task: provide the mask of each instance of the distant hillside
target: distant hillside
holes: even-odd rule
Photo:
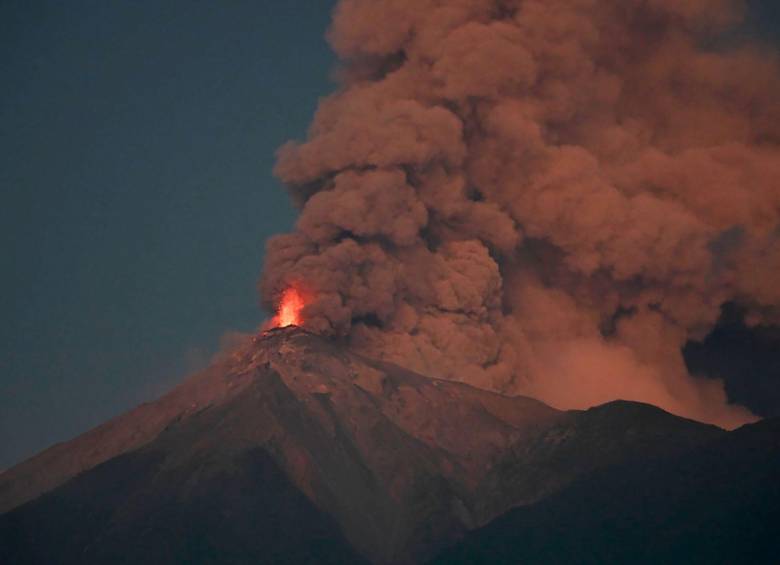
[[[780,560],[780,418],[746,426],[714,442],[677,455],[640,460],[613,466],[585,476],[558,493],[536,504],[514,509],[484,527],[468,534],[462,542],[444,552],[431,563],[451,565],[460,564],[679,563],[693,564],[776,563]]]

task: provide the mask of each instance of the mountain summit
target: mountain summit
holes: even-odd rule
[[[290,327],[268,331],[157,401],[142,406],[74,440],[52,448],[0,476],[0,503],[6,512],[0,519],[1,561],[11,563],[278,563],[329,562],[418,563],[432,558],[514,508],[533,508],[598,474],[643,461],[669,461],[702,446],[714,445],[732,435],[717,428],[678,418],[651,406],[620,401],[585,411],[561,412],[530,398],[503,396],[459,383],[428,378],[394,365],[359,356],[342,343]]]

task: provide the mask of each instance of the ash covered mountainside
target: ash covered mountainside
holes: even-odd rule
[[[779,453],[775,421],[729,432],[673,416],[649,405],[618,401],[585,411],[560,412],[530,398],[504,396],[453,382],[427,378],[394,365],[358,356],[342,344],[292,327],[268,332],[154,403],[146,404],[70,442],[58,445],[0,475],[0,563],[421,563],[435,558],[468,562],[496,559],[496,555],[474,554],[474,539],[489,535],[508,563],[516,552],[509,541],[526,531],[537,545],[525,544],[524,561],[556,559],[551,547],[567,547],[560,525],[565,518],[578,525],[587,509],[572,503],[582,484],[615,485],[609,474],[619,473],[622,482],[613,488],[618,494],[659,487],[658,479],[672,483],[665,501],[670,513],[689,491],[674,483],[676,465],[696,450],[709,449],[720,465],[686,467],[705,526],[718,521],[717,500],[708,501],[708,495],[730,490],[749,469],[753,480],[727,508],[749,516],[756,505],[768,521],[777,494]],[[732,543],[754,544],[777,531],[773,521],[759,522]],[[559,536],[546,547],[530,526],[541,523]],[[620,523],[628,509],[614,503],[606,520]],[[646,526],[637,548],[652,548],[653,531]],[[597,496],[583,503],[604,506]],[[541,512],[544,520],[528,519]]]

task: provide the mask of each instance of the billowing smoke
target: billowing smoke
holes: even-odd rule
[[[425,373],[507,393],[533,395],[559,408],[585,407],[618,398],[645,401],[686,416],[731,427],[753,418],[748,409],[728,404],[721,382],[688,375],[680,347],[705,335],[718,318],[720,306],[730,300],[748,309],[752,324],[780,322],[780,67],[774,52],[737,41],[727,32],[741,20],[741,5],[727,0],[341,0],[328,38],[342,61],[339,90],[321,103],[306,141],[281,148],[276,171],[302,209],[295,232],[271,240],[260,291],[271,308],[290,285],[313,297],[304,310],[305,325],[318,332],[342,336],[358,349]]]

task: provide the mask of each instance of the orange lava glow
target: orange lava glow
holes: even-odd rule
[[[288,288],[282,295],[276,318],[276,327],[284,327],[302,324],[302,319],[301,312],[305,304],[304,300],[298,291],[294,288]]]

